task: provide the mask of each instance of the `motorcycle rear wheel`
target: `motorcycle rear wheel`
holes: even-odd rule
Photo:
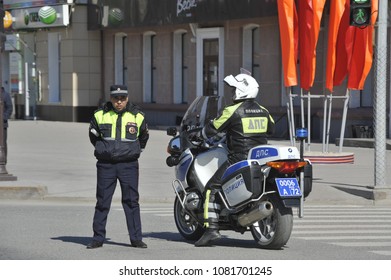
[[[290,237],[292,231],[293,225],[293,219],[292,208],[286,208],[283,204],[280,199],[275,196],[271,196],[269,200],[273,205],[273,213],[268,217],[253,224],[250,228],[252,234],[254,239],[259,245],[263,249],[281,249],[288,241]]]
[[[174,204],[174,217],[176,226],[180,234],[187,240],[197,240],[203,235],[204,231],[205,231],[203,226],[202,225],[198,223],[198,221],[188,214],[183,208],[178,198],[176,197]]]

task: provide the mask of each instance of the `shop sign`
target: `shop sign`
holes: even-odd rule
[[[59,6],[48,6],[32,8],[12,10],[13,17],[15,18],[14,27],[15,30],[24,29],[36,29],[52,27],[67,26],[69,25],[69,5],[61,5]]]
[[[98,0],[88,1],[88,25],[90,30],[102,28],[121,28],[143,26],[157,26],[177,24],[196,23],[206,23],[224,20],[277,16],[277,0],[269,0],[265,1],[255,0],[218,0],[125,0]]]
[[[3,5],[5,10],[21,9],[22,8],[40,7],[50,5],[70,4],[74,4],[74,0],[3,0]]]

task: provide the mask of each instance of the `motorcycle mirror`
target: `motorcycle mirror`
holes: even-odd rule
[[[177,128],[175,127],[171,127],[167,128],[167,135],[172,136],[176,136],[177,132]]]

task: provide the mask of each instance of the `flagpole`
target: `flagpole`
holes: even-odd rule
[[[308,131],[307,144],[308,151],[311,151],[311,96],[309,90],[307,93],[308,100],[307,98],[307,127]]]
[[[323,101],[323,128],[322,145],[322,152],[325,153],[326,151],[326,137],[327,117],[327,100],[327,95],[325,94]]]
[[[301,103],[300,103],[301,105],[301,127],[304,128],[305,126],[305,122],[304,107],[304,98],[303,89],[301,89],[300,93],[301,99],[300,97],[301,101],[300,99]]]
[[[293,98],[291,91],[289,95],[290,96],[289,101],[290,112],[291,126],[291,144],[294,145],[296,144],[295,137],[295,126],[294,115]]]
[[[331,119],[332,111],[333,99],[333,95],[331,95],[328,97],[329,103],[328,120],[326,138],[326,152],[329,152],[329,139],[330,135]]]
[[[343,143],[344,141],[344,136],[346,124],[347,115],[348,105],[350,97],[350,91],[348,88],[346,92],[346,97],[344,103],[342,121],[340,134],[339,151],[340,152],[342,152]]]

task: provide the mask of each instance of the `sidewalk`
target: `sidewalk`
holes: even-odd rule
[[[6,166],[8,173],[17,177],[17,181],[0,181],[0,199],[36,199],[73,201],[74,200],[94,202],[95,198],[96,170],[95,165],[96,161],[93,155],[93,148],[88,139],[88,123],[11,120],[8,131],[8,162]],[[344,147],[344,152],[354,153],[354,164],[318,164],[313,167],[314,179],[312,192],[306,200],[307,204],[326,205],[342,204],[347,205],[373,205],[372,188],[374,184],[374,148]],[[171,186],[175,169],[167,166],[165,160],[168,155],[166,151],[167,144],[171,137],[166,135],[165,130],[151,129],[149,142],[140,159],[140,202],[172,202],[175,196]],[[311,151],[321,151],[321,144],[311,143]],[[289,141],[273,141],[269,144],[289,145]],[[331,143],[329,147],[330,152],[338,152],[338,147]],[[388,170],[391,164],[391,151],[387,150]],[[116,189],[114,200],[120,200],[120,188]],[[387,183],[391,184],[391,172],[387,173]]]

